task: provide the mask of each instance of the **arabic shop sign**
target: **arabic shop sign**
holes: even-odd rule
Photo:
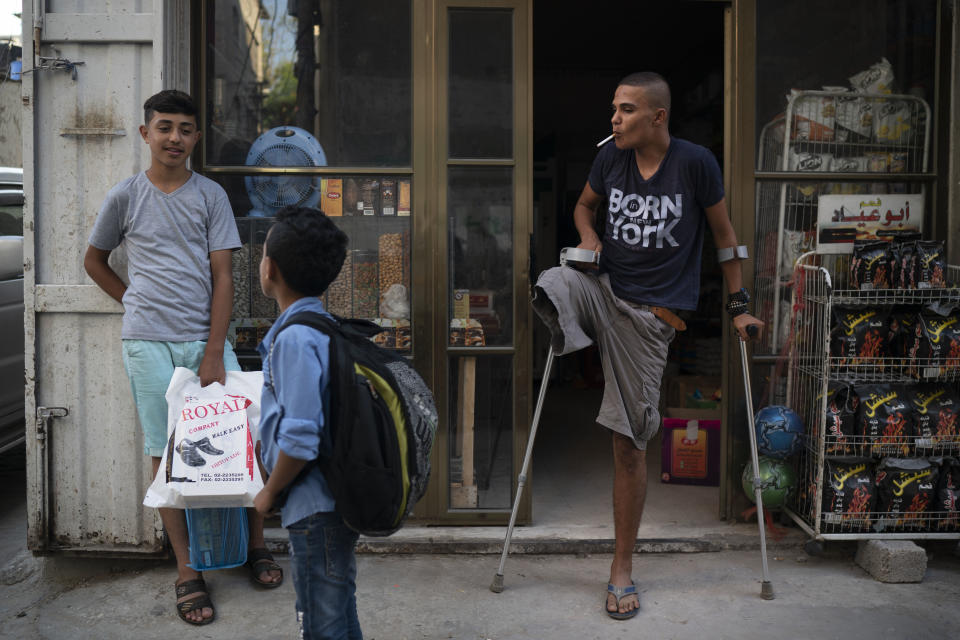
[[[924,204],[924,194],[859,194],[855,195],[826,195],[819,197],[816,252],[823,254],[852,254],[854,240],[867,240],[888,239],[897,231],[922,231]]]

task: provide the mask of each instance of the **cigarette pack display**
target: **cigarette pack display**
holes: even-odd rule
[[[358,210],[358,203],[360,200],[360,187],[358,178],[343,178],[343,204],[342,208],[344,216],[354,216],[359,215],[363,212]]]
[[[320,208],[328,217],[339,217],[343,215],[343,180],[340,178],[327,178],[322,180],[322,195]]]
[[[409,179],[401,179],[398,181],[397,212],[398,216],[407,216],[411,215],[411,184]]]
[[[380,188],[380,184],[379,180],[371,178],[365,178],[360,180],[359,185],[359,194],[357,204],[357,214],[365,216],[376,216],[379,210]]]
[[[380,195],[381,205],[381,215],[386,216],[392,216],[397,215],[397,180],[390,178],[381,179],[381,191]]]

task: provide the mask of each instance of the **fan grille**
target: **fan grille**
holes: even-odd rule
[[[274,207],[299,204],[305,201],[314,193],[313,178],[301,176],[270,175],[251,177],[253,189],[262,201]],[[302,148],[286,143],[275,143],[258,155],[254,164],[258,166],[313,166],[314,164],[310,157]]]

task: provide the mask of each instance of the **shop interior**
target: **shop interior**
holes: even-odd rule
[[[661,73],[672,86],[671,134],[701,144],[712,151],[723,165],[723,8],[716,2],[659,3],[623,3],[606,0],[593,3],[574,20],[544,4],[535,4],[533,17],[534,175],[535,244],[533,262],[537,273],[557,264],[560,248],[579,243],[571,214],[588,176],[598,143],[610,134],[610,103],[618,80],[633,71],[652,70]],[[555,359],[533,455],[533,522],[538,526],[611,523],[612,460],[609,432],[594,422],[602,395],[602,375],[596,351],[588,350]],[[673,340],[663,386],[661,406],[680,403],[720,409],[713,396],[720,391],[722,282],[713,262],[704,259],[699,310],[683,314],[690,329]],[[648,448],[648,493],[644,522],[693,526],[716,523],[719,518],[719,488],[661,481],[661,432]],[[539,390],[548,346],[548,335],[536,317],[534,321],[534,394]],[[678,376],[699,376],[687,391],[703,397],[685,400],[669,380]],[[704,256],[714,255],[709,232],[705,236]]]

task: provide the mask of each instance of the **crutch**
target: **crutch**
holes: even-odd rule
[[[539,423],[542,407],[550,377],[550,373],[554,357],[554,352],[552,344],[548,353],[541,385],[536,404],[525,454],[518,480],[517,494],[514,500],[500,560],[499,568],[489,589],[495,593],[500,593],[504,590],[503,578],[504,567],[508,553],[519,505],[520,500],[526,481],[534,443]],[[593,265],[599,264],[599,253],[590,250],[571,248],[563,248],[560,253],[560,265],[564,266],[569,262],[578,262]]]
[[[766,550],[764,515],[761,492],[761,480],[759,474],[759,464],[753,410],[752,394],[746,345],[746,341],[738,333],[746,398],[749,434],[751,449],[753,476],[753,482],[757,512],[762,560],[762,571],[763,579],[761,587],[761,597],[766,600],[771,600],[775,598],[773,587],[770,580]],[[758,328],[754,325],[748,325],[747,330],[748,335],[752,337],[757,334]]]
[[[539,422],[541,411],[549,381],[550,372],[554,358],[554,353],[552,345],[548,353],[536,406],[524,458],[518,480],[517,492],[513,505],[499,565],[490,588],[495,593],[501,593],[504,588],[504,567],[508,553],[522,492],[526,483],[527,473],[531,459],[534,442]]]

